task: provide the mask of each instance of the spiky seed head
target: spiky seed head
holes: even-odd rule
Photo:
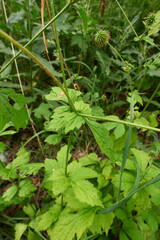
[[[107,30],[100,30],[95,34],[94,41],[95,45],[99,47],[102,47],[107,45],[110,39],[110,32]]]
[[[143,22],[146,28],[149,28],[155,21],[155,17],[156,17],[154,12],[150,13],[149,13],[147,17],[143,18],[146,20],[144,21]]]

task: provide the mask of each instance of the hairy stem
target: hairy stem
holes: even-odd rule
[[[95,116],[84,114],[76,113],[79,115],[86,118],[90,118],[102,121],[106,121],[120,123],[127,125],[130,125],[134,127],[140,128],[144,128],[148,130],[157,131],[155,132],[160,132],[160,129],[152,127],[139,124],[129,122],[125,121],[112,118],[108,117],[103,117]]]
[[[127,64],[118,51],[108,42],[108,44],[114,51],[119,57],[127,68]]]
[[[129,24],[134,33],[137,38],[138,36],[138,35],[133,27],[132,23],[131,23],[126,14],[122,7],[119,3],[118,0],[115,0],[117,4],[121,10]]]

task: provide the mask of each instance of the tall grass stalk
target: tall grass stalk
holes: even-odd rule
[[[119,201],[120,194],[121,192],[122,178],[125,166],[125,164],[126,162],[129,149],[130,139],[131,137],[132,127],[130,124],[129,129],[129,130],[125,146],[123,154],[123,156],[120,172],[120,176],[119,187],[118,192],[117,201]],[[130,120],[131,124],[133,122],[133,118],[134,104],[134,93],[133,93],[131,98],[130,109]]]

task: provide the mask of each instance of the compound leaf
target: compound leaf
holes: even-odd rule
[[[57,131],[59,129],[63,128],[65,129],[65,133],[67,133],[72,130],[76,128],[78,128],[79,129],[84,122],[84,119],[80,116],[78,116],[75,112],[71,112],[71,110],[69,106],[63,106],[56,108],[54,113],[52,117],[53,118],[46,126],[46,130],[51,131]]]
[[[77,239],[77,240],[81,239],[80,238],[87,228],[89,228],[92,223],[95,213],[95,209],[93,208],[88,208],[81,211],[80,211],[75,214],[70,214],[62,215],[55,225],[54,227],[49,229],[48,232],[49,235],[51,240],[72,240],[76,233]]]

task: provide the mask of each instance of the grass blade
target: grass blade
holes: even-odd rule
[[[120,173],[120,177],[119,188],[118,192],[117,201],[119,201],[120,194],[121,190],[122,181],[122,177],[125,165],[126,162],[129,149],[130,140],[132,128],[132,126],[129,126],[129,130],[126,143],[125,146],[124,152],[123,155],[122,163]],[[134,93],[133,93],[131,98],[130,109],[130,121],[132,124],[133,120],[133,112],[134,108],[133,110],[134,104]]]

